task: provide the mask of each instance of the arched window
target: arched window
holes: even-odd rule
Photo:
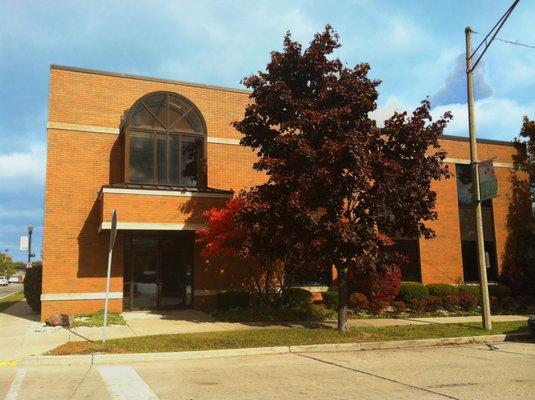
[[[147,95],[138,100],[129,111],[125,120],[122,131],[125,136],[125,182],[192,187],[206,186],[205,150],[206,128],[201,114],[195,105],[185,98],[177,94],[168,92],[156,92]]]

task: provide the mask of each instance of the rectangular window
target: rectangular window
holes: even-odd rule
[[[162,184],[166,184],[167,182],[166,170],[167,164],[167,151],[166,134],[157,134],[156,139],[156,150],[157,172],[157,183]]]
[[[184,186],[197,186],[200,184],[199,179],[202,175],[203,145],[203,138],[183,135],[182,138],[181,161],[181,184]]]
[[[476,239],[476,229],[475,210],[473,204],[473,188],[471,174],[471,166],[464,164],[456,164],[456,174],[459,214],[461,238],[463,270],[465,282],[475,282],[479,281],[479,274]],[[488,279],[492,281],[496,279],[497,261],[493,215],[492,200],[486,200],[482,202],[482,213],[484,237],[484,244],[486,256],[485,262],[489,264],[487,270]]]
[[[169,135],[169,144],[168,153],[169,159],[168,170],[169,184],[172,185],[178,186],[179,184],[179,136],[175,135]]]
[[[416,239],[395,239],[394,249],[403,255],[407,258],[406,262],[401,265],[402,276],[402,280],[407,281],[412,281],[421,282],[421,269],[420,260],[419,241]]]
[[[132,131],[130,135],[129,158],[129,181],[136,183],[144,183],[153,181],[154,156],[153,145],[153,135],[150,133],[136,131]]]

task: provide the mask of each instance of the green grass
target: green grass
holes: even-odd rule
[[[266,307],[252,306],[245,308],[237,308],[225,311],[219,310],[215,310],[209,313],[220,321],[231,322],[279,322],[312,321],[320,321],[328,319],[335,319],[337,315],[335,311],[328,309],[324,305],[312,304],[310,312],[304,313],[287,308]]]
[[[99,327],[103,326],[103,321],[104,317],[103,310],[98,312],[89,314],[84,314],[76,315],[73,319],[71,325],[73,327],[80,327],[84,326],[89,327]],[[118,313],[108,313],[108,319],[107,321],[108,325],[125,325],[126,323],[123,317]]]
[[[182,334],[148,336],[109,340],[106,344],[87,342],[69,342],[49,352],[54,355],[102,353],[129,353],[162,352],[240,348],[337,343],[423,339],[428,338],[440,338],[484,335],[488,333],[478,323],[468,323],[464,324],[440,324],[397,326],[384,327],[380,328],[370,327],[354,328],[345,333],[340,333],[332,328],[316,328],[264,329]],[[515,321],[513,322],[494,322],[492,334],[509,333],[521,333],[528,332],[526,321]]]
[[[1,299],[0,300],[0,312],[4,311],[8,308],[20,301],[24,299],[24,294],[22,291],[15,293]]]

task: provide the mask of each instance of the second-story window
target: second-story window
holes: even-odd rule
[[[125,182],[132,183],[142,183],[190,187],[197,186],[206,186],[205,147],[206,129],[202,116],[193,103],[183,97],[173,93],[163,92],[157,92],[145,96],[136,102],[127,115],[123,128],[125,139]]]

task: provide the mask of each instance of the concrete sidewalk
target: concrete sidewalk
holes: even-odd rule
[[[2,340],[0,348],[0,363],[8,361],[20,359],[27,356],[41,354],[69,341],[99,341],[102,337],[102,328],[96,327],[81,327],[69,329],[58,327],[48,327],[39,321],[39,316],[31,310],[25,301],[21,301],[0,314],[0,336]],[[236,323],[220,322],[205,313],[195,310],[178,310],[166,312],[127,312],[123,313],[127,325],[121,326],[110,326],[107,330],[107,339],[154,335],[258,329],[268,328],[272,329],[281,328],[304,327],[337,326],[335,321],[319,322],[271,323]],[[482,319],[478,316],[467,317],[448,317],[397,319],[352,319],[347,322],[350,327],[366,327],[373,326],[380,327],[406,325],[417,325],[451,323],[478,322]],[[526,316],[509,315],[505,316],[493,316],[493,322],[526,320]]]

